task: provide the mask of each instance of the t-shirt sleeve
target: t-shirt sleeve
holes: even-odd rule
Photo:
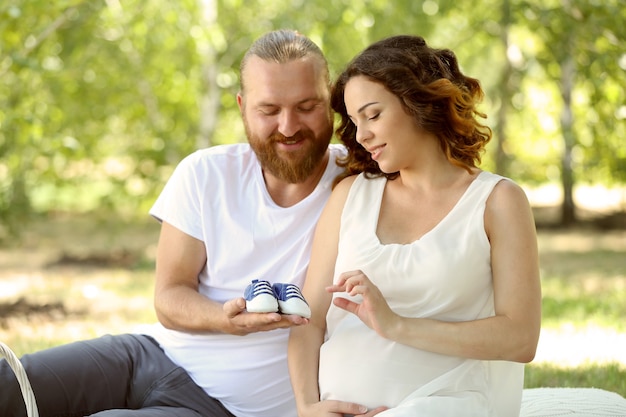
[[[172,174],[161,193],[148,213],[160,222],[166,222],[185,233],[199,240],[204,240],[201,224],[201,200],[202,196],[198,179],[199,162],[198,154],[192,154],[181,161]]]

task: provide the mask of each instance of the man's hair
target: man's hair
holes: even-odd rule
[[[243,93],[244,90],[243,73],[248,62],[252,56],[256,56],[265,61],[272,61],[278,63],[285,63],[310,56],[318,58],[325,69],[328,84],[329,82],[329,74],[327,61],[321,49],[312,41],[307,37],[294,30],[281,29],[269,32],[257,39],[251,46],[245,54],[240,65],[240,88]]]

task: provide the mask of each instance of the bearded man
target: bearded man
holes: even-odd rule
[[[340,145],[329,145],[333,130],[333,117],[329,103],[329,73],[323,53],[310,39],[293,31],[281,30],[262,35],[250,48],[241,62],[241,89],[237,99],[249,142],[202,149],[186,157],[178,166],[149,213],[162,223],[157,254],[154,304],[159,322],[146,327],[141,333],[110,336],[64,345],[22,357],[37,400],[40,416],[85,416],[116,417],[127,416],[296,417],[297,413],[287,366],[287,343],[290,327],[308,324],[307,318],[294,314],[247,312],[244,290],[254,279],[302,286],[308,264],[313,231],[336,178],[343,171],[336,163],[346,152]],[[0,416],[27,416],[18,385],[5,361],[0,361]]]

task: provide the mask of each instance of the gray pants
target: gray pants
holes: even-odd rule
[[[21,358],[34,392],[40,417],[80,417],[89,416],[106,417],[139,416],[164,417],[234,417],[220,402],[208,396],[190,377],[185,371],[170,360],[154,340],[147,336],[126,334],[115,336],[106,336],[92,340],[77,342],[26,355]],[[0,359],[0,417],[26,417],[26,410],[17,379],[6,361]]]

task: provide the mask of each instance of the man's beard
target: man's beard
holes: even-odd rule
[[[324,157],[332,136],[332,124],[317,137],[311,130],[300,131],[293,136],[288,138],[277,132],[266,139],[261,139],[252,133],[244,121],[245,128],[249,143],[256,155],[263,169],[278,178],[289,183],[300,183],[305,181],[315,170]],[[302,140],[306,142],[301,149],[291,152],[277,152],[275,143],[298,141]]]

